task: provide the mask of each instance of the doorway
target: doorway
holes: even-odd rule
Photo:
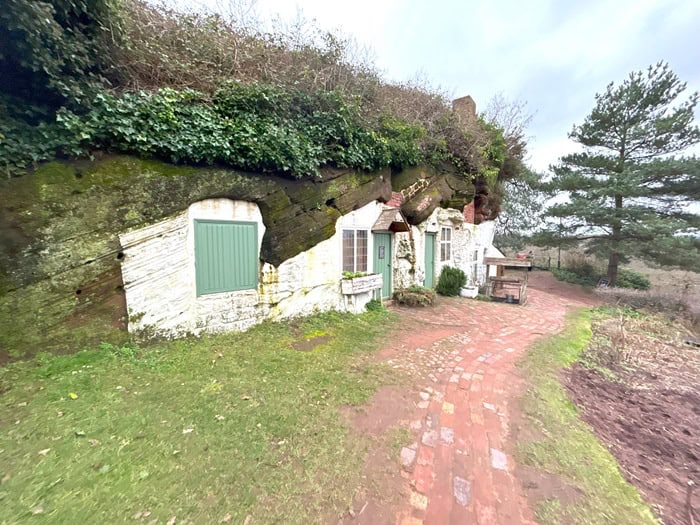
[[[424,287],[433,289],[435,285],[435,255],[436,233],[425,233],[425,272]]]
[[[392,257],[392,234],[388,233],[373,233],[374,247],[373,272],[382,275],[382,280],[381,299],[387,299],[391,297],[392,289],[392,269],[391,265]]]

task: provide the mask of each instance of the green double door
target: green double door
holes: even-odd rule
[[[425,233],[425,275],[424,286],[427,288],[434,288],[435,284],[435,261],[436,233]]]
[[[392,234],[388,233],[373,233],[374,252],[373,257],[373,272],[382,275],[382,279],[383,283],[381,291],[381,298],[386,299],[391,297],[392,289],[392,269],[391,265],[392,257]]]

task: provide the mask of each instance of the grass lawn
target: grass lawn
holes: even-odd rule
[[[589,426],[582,422],[561,383],[561,370],[575,362],[586,348],[591,338],[591,311],[581,311],[568,318],[567,327],[561,334],[542,339],[531,348],[520,364],[525,373],[529,386],[523,401],[523,408],[530,423],[543,437],[533,442],[519,444],[518,458],[522,463],[561,476],[564,480],[582,492],[574,501],[564,503],[556,499],[543,501],[535,511],[541,524],[595,524],[638,525],[658,523],[649,508],[642,500],[636,488],[624,480],[614,457],[596,438]]]
[[[381,384],[393,380],[390,370],[367,359],[393,318],[385,310],[356,316],[334,313],[322,314],[290,324],[264,323],[245,333],[186,339],[156,344],[143,349],[107,345],[68,356],[46,356],[0,369],[0,409],[0,523],[153,523],[163,523],[177,516],[177,523],[243,523],[249,515],[249,523],[318,523],[343,515],[359,485],[367,441],[351,432],[339,419],[340,405],[364,403]],[[291,348],[293,342],[316,336],[324,343],[305,353]]]

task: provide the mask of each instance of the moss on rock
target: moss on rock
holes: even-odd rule
[[[127,156],[105,156],[94,161],[50,162],[23,176],[0,183],[0,190],[5,197],[0,205],[0,348],[14,357],[43,351],[75,351],[88,339],[65,335],[85,332],[81,327],[91,326],[92,342],[98,342],[118,330],[125,320],[125,309],[121,279],[119,233],[148,225],[185,210],[192,202],[219,197],[258,202],[266,227],[261,257],[275,266],[333,235],[336,221],[342,214],[376,199],[387,200],[391,192],[390,179],[386,173],[359,173],[329,169],[319,180],[301,181],[238,172],[226,169],[179,166]]]
[[[92,161],[49,162],[24,176],[0,182],[0,190],[4,198],[0,204],[0,351],[16,357],[44,350],[52,352],[78,350],[84,345],[123,338],[126,313],[121,278],[119,233],[151,224],[186,210],[193,202],[209,198],[227,198],[254,202],[259,205],[266,228],[260,257],[275,266],[333,235],[338,218],[374,200],[389,201],[392,191],[404,189],[420,179],[427,179],[427,185],[404,203],[404,210],[414,224],[431,213],[434,207],[447,200],[459,204],[472,186],[449,178],[457,175],[422,167],[393,175],[387,170],[371,173],[334,169],[323,170],[316,180],[294,180],[275,176],[244,173],[228,169],[179,166],[122,155],[104,155]]]

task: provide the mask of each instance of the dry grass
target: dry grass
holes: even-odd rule
[[[695,348],[685,343],[694,334],[681,322],[670,322],[667,316],[640,312],[625,308],[612,308],[606,307],[600,309],[594,318],[593,327],[594,336],[582,359],[585,365],[598,370],[602,367],[613,372],[625,372],[627,382],[632,386],[646,381],[646,374],[653,374],[663,388],[685,390],[687,386],[696,384],[695,378],[700,370],[700,355]]]
[[[648,290],[618,289],[596,289],[596,293],[608,303],[639,308],[647,308],[686,319],[696,331],[700,328],[700,274],[686,270],[653,267],[639,260],[634,260],[622,267],[647,275],[652,287]],[[584,254],[582,249],[562,250],[561,257],[562,268],[577,267],[587,263],[600,272],[605,274],[606,262]],[[558,254],[556,248],[546,248],[529,246],[522,251],[533,251],[535,266],[556,268]]]
[[[336,91],[358,103],[364,120],[373,129],[388,119],[397,119],[424,129],[421,145],[424,152],[448,151],[463,163],[467,171],[477,173],[485,166],[484,152],[494,139],[491,133],[476,119],[462,119],[453,111],[450,94],[421,78],[402,83],[388,82],[376,66],[371,53],[352,38],[340,33],[322,30],[315,22],[300,18],[293,24],[273,23],[272,27],[253,16],[243,16],[240,9],[227,9],[220,5],[218,11],[177,10],[164,3],[153,3],[142,0],[124,0],[123,39],[113,45],[111,81],[120,91],[155,90],[165,87],[196,90],[212,96],[225,83],[263,84],[301,91]],[[525,153],[524,117],[520,106],[513,107],[501,97],[489,106],[490,123],[503,127],[510,160],[521,159]],[[509,164],[501,170],[500,178],[517,177],[517,169]],[[494,205],[498,204],[498,195],[493,195]]]

